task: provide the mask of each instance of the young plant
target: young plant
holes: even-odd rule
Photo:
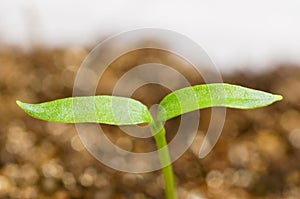
[[[175,186],[172,167],[171,163],[165,134],[166,134],[163,122],[180,115],[197,110],[212,107],[226,107],[240,109],[252,109],[267,106],[277,101],[282,100],[282,96],[268,93],[235,85],[220,83],[210,84],[198,85],[184,88],[173,92],[168,95],[160,102],[155,121],[152,117],[147,107],[140,102],[130,98],[102,95],[98,96],[78,97],[73,97],[37,104],[29,104],[18,101],[16,102],[26,113],[35,118],[52,122],[65,123],[97,123],[113,125],[125,125],[148,124],[156,142],[161,165],[167,165],[162,168],[165,186],[166,199],[171,199],[176,198]]]

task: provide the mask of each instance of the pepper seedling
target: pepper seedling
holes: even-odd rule
[[[66,98],[38,104],[31,104],[15,101],[26,113],[35,118],[51,122],[66,123],[97,123],[121,126],[122,125],[148,124],[150,128],[157,145],[159,157],[161,165],[167,165],[162,168],[165,186],[166,199],[172,199],[176,198],[174,176],[167,144],[163,122],[186,113],[197,110],[212,107],[224,107],[240,109],[253,109],[266,106],[278,101],[282,100],[282,96],[278,95],[274,95],[269,93],[240,86],[222,83],[216,83],[212,84],[205,84],[188,87],[174,91],[168,95],[160,102],[155,121],[146,106],[140,102],[134,99],[116,96],[101,95],[99,96],[75,97]]]

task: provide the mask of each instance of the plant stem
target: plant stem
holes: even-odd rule
[[[152,133],[154,136],[158,150],[159,155],[160,163],[162,167],[162,172],[164,180],[166,198],[169,199],[175,199],[177,198],[175,190],[174,176],[168,148],[165,134],[166,134],[165,130],[162,124],[161,123],[157,124],[151,123],[150,126]]]

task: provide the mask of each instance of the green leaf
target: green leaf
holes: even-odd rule
[[[265,92],[247,88],[240,86],[221,83],[216,83],[214,84],[207,84],[188,87],[175,91],[166,96],[160,103],[157,116],[158,121],[165,121],[188,112],[200,109],[212,107],[225,107],[241,109],[252,109],[269,105],[277,101],[282,100],[282,96],[278,95],[275,95]]]
[[[62,99],[52,101],[38,104],[29,104],[17,101],[17,103],[26,113],[35,118],[52,122],[65,123],[81,123],[85,122],[96,123],[100,123],[114,125],[129,125],[146,123],[150,123],[152,120],[151,116],[146,106],[140,102],[133,99],[123,97],[111,96],[106,96],[101,96],[79,97],[73,97]]]

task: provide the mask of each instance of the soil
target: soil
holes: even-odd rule
[[[164,198],[164,193],[161,172],[157,171],[143,174],[133,174],[116,171],[102,164],[89,154],[81,142],[74,125],[50,123],[31,118],[15,105],[15,100],[19,99],[25,102],[36,103],[72,96],[73,83],[77,70],[90,50],[78,47],[58,50],[37,49],[29,54],[13,49],[0,52],[1,73],[0,79],[0,198],[55,198],[59,199],[80,198],[96,198],[131,199]],[[227,115],[222,134],[216,145],[209,155],[202,159],[198,159],[198,152],[210,120],[211,109],[200,111],[201,117],[199,131],[191,147],[173,164],[175,173],[179,198],[198,199],[265,199],[295,199],[300,197],[300,77],[300,67],[289,64],[283,64],[272,71],[253,74],[246,70],[223,76],[224,82],[232,83],[283,95],[285,99],[268,107],[254,110],[239,110],[227,109]],[[178,69],[185,62],[167,56],[162,52],[154,52],[150,51],[134,52],[120,58],[108,69],[99,83],[96,94],[110,94],[116,81],[129,69],[139,64],[146,63],[150,60],[171,65]],[[124,149],[139,152],[147,152],[155,149],[155,143],[151,138],[143,139],[136,139],[125,134],[119,128],[103,125],[107,136],[115,143]],[[133,93],[133,98],[140,100],[149,106],[158,102],[171,90],[155,85],[145,85]],[[181,71],[193,85],[204,82],[191,68],[186,67]],[[169,142],[176,133],[180,120],[178,118],[166,123]]]

